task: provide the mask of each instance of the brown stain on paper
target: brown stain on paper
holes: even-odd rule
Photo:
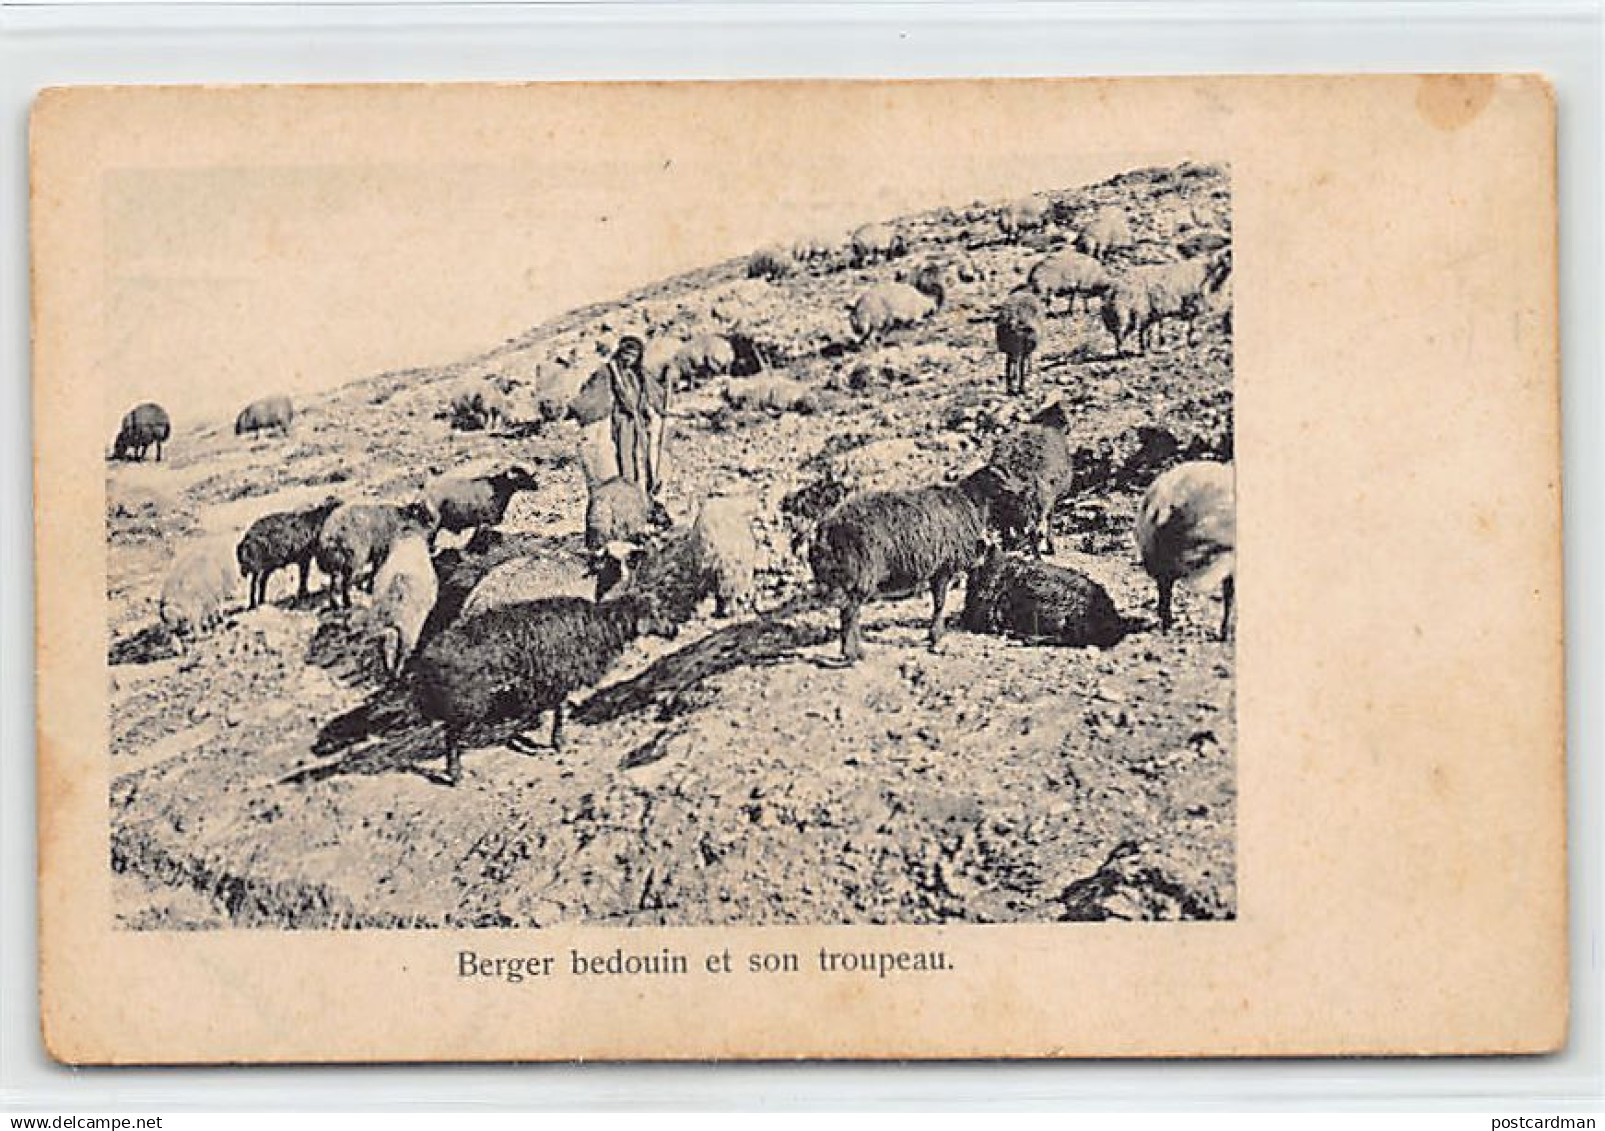
[[[1421,116],[1437,128],[1450,131],[1459,129],[1476,119],[1492,99],[1496,84],[1496,76],[1489,74],[1464,74],[1460,75],[1428,75],[1421,78],[1416,101]]]

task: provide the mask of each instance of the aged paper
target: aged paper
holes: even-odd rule
[[[1566,1042],[1567,985],[1554,101],[1541,78],[1489,75],[1066,81],[62,89],[41,94],[32,117],[42,1032],[66,1063],[1538,1053]]]

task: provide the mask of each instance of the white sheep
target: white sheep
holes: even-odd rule
[[[713,333],[702,333],[693,336],[679,347],[672,359],[673,373],[679,383],[693,385],[711,377],[730,373],[736,362],[735,348],[727,336]]]
[[[712,593],[715,600],[715,616],[722,618],[752,604],[757,546],[752,526],[752,516],[747,500],[733,496],[713,496],[704,501],[691,532],[692,545],[702,580],[702,591]]]
[[[1101,261],[1106,260],[1112,251],[1130,246],[1133,241],[1128,221],[1124,212],[1114,205],[1101,209],[1078,235],[1077,246],[1084,252]]]
[[[1058,296],[1068,296],[1069,310],[1073,314],[1077,298],[1081,298],[1084,307],[1090,309],[1091,298],[1106,295],[1112,287],[1112,280],[1108,271],[1099,261],[1084,253],[1068,249],[1049,256],[1034,265],[1028,276],[1028,284],[1033,292],[1049,301]]]
[[[861,267],[880,260],[889,259],[906,253],[906,240],[892,225],[876,222],[863,225],[852,233],[850,239],[854,266]]]
[[[1220,583],[1224,608],[1219,634],[1222,640],[1227,638],[1232,620],[1235,586],[1235,501],[1234,468],[1228,463],[1198,461],[1180,464],[1159,476],[1144,495],[1137,517],[1136,536],[1143,566],[1158,586],[1158,614],[1162,630],[1168,630],[1172,622],[1172,589],[1180,579],[1205,589]]]
[[[1140,343],[1146,348],[1148,339],[1159,334],[1166,319],[1178,319],[1184,324],[1186,340],[1190,345],[1197,341],[1197,320],[1217,307],[1223,291],[1229,303],[1229,292],[1224,292],[1231,273],[1231,250],[1227,248],[1208,256],[1134,268],[1126,275],[1126,284],[1145,292],[1147,309]]]
[[[233,544],[230,539],[210,539],[190,549],[180,556],[166,576],[159,599],[159,618],[172,636],[180,642],[186,637],[204,635],[223,620],[225,607],[235,594],[238,578]]]
[[[1047,202],[1035,197],[1027,197],[1006,205],[999,214],[999,226],[1005,237],[1012,241],[1018,241],[1024,232],[1041,228],[1046,225],[1049,214],[1049,206]]]
[[[861,341],[866,341],[896,328],[914,325],[931,316],[938,309],[935,299],[908,284],[895,282],[882,282],[873,285],[864,291],[851,308],[850,320],[852,329]]]
[[[411,527],[397,536],[375,578],[375,601],[371,614],[381,645],[385,669],[393,675],[397,675],[416,647],[424,625],[438,598],[438,582],[424,531]]]

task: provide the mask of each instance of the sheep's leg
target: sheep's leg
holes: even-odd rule
[[[931,592],[933,600],[933,612],[929,632],[929,642],[933,648],[938,644],[943,633],[945,608],[948,592],[953,577],[952,573],[942,573],[933,578],[931,585]]]
[[[460,782],[462,774],[461,765],[461,734],[454,728],[447,728],[445,739],[446,748],[444,776],[446,784],[455,786]]]
[[[1158,613],[1161,630],[1168,631],[1172,624],[1172,593],[1174,585],[1173,579],[1162,579],[1157,581],[1158,591]]]
[[[1235,593],[1235,577],[1230,575],[1224,579],[1222,586],[1222,595],[1224,608],[1220,631],[1220,638],[1223,642],[1228,638],[1233,612]]]
[[[851,597],[843,607],[841,613],[841,633],[843,658],[849,663],[855,663],[862,658],[863,648],[860,636],[860,623],[861,601]]]
[[[305,598],[309,592],[309,586],[311,562],[310,558],[303,558],[299,563],[299,571],[298,598]]]
[[[565,703],[562,699],[553,708],[553,716],[551,736],[551,744],[554,751],[562,751],[562,731]]]

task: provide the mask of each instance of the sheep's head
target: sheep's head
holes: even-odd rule
[[[587,572],[597,578],[597,594],[599,600],[628,582],[646,549],[634,542],[621,540],[607,542],[592,554],[587,564]]]
[[[510,491],[522,491],[535,489],[538,484],[534,475],[529,469],[522,466],[512,466],[496,477],[496,482],[501,486]]]

